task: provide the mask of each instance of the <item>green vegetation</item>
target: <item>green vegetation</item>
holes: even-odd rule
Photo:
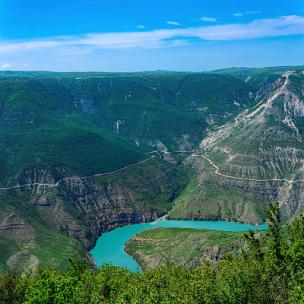
[[[0,81],[1,92],[0,99],[1,116],[0,129],[1,180],[2,184],[16,184],[16,180],[24,178],[27,171],[40,170],[46,170],[52,174],[55,179],[62,177],[62,170],[69,170],[70,174],[81,176],[113,170],[145,158],[144,150],[137,147],[133,144],[122,138],[96,126],[80,114],[74,111],[72,101],[67,90],[55,81],[50,80],[44,81],[22,79]]]
[[[155,268],[165,264],[170,264],[174,265],[192,267],[200,265],[204,259],[214,262],[218,261],[225,253],[236,251],[241,247],[243,235],[242,233],[203,230],[195,229],[171,228],[154,228],[140,233],[127,242],[126,247],[126,251],[138,261],[144,270]]]
[[[218,184],[219,180],[218,176],[214,176],[214,168],[210,166],[203,160],[200,161],[206,165],[204,173],[204,179],[200,182],[200,177],[193,175],[191,180],[174,202],[173,206],[168,214],[168,218],[173,219],[198,219],[215,220],[228,219],[232,221],[237,221],[246,222],[254,224],[262,224],[265,220],[265,212],[270,201],[270,199],[265,198],[257,193],[245,192],[232,185]]]
[[[172,206],[172,202],[186,186],[189,181],[191,173],[188,167],[181,166],[177,169],[174,165],[159,159],[156,157],[152,157],[143,164],[145,165],[135,165],[125,170],[120,171],[116,173],[95,178],[94,181],[100,187],[105,189],[114,184],[121,189],[126,189],[131,195],[135,206],[130,207],[147,208],[152,208],[164,214],[170,210]]]
[[[32,303],[39,304],[52,303],[56,304],[115,303],[148,303],[193,304],[197,303],[258,304],[277,304],[284,303],[299,304],[304,303],[304,217],[297,218],[283,233],[281,226],[278,205],[272,205],[268,214],[269,230],[262,240],[253,232],[246,233],[246,245],[240,255],[229,254],[217,264],[204,263],[196,268],[186,268],[179,266],[166,265],[151,271],[140,273],[131,273],[118,267],[106,266],[95,272],[87,269],[85,264],[75,259],[71,260],[68,270],[64,272],[47,269],[21,276],[12,273],[0,275],[0,304],[7,304]]]
[[[73,113],[74,119],[78,122],[78,126],[89,122],[99,128],[106,129],[150,148],[154,148],[161,144],[172,150],[176,149],[182,146],[194,147],[199,141],[202,133],[208,125],[210,118],[214,122],[221,122],[255,102],[249,95],[250,87],[242,81],[230,76],[222,75],[186,73],[113,73],[64,73],[32,72],[23,73],[15,72],[3,73],[3,78],[0,83],[1,88],[0,99],[6,101],[12,99],[18,108],[21,104],[28,106],[22,113],[22,120],[28,115],[28,122],[37,121],[38,114],[45,124],[50,110],[56,110],[56,119],[59,112],[65,115]],[[234,102],[238,102],[240,106],[236,106]],[[79,119],[84,123],[79,125]]]

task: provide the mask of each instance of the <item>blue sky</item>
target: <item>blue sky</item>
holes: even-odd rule
[[[30,70],[79,71],[133,71],[162,69],[175,70],[201,71],[225,67],[238,66],[259,67],[264,66],[304,64],[303,56],[304,38],[304,0],[298,0],[217,0],[210,1],[198,0],[140,0],[43,0],[0,0],[0,69]]]

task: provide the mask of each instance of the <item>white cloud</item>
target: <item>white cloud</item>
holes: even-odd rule
[[[251,15],[258,14],[261,12],[259,11],[247,11],[243,12],[237,12],[232,15],[236,17],[241,17],[245,15]]]
[[[8,69],[12,67],[12,64],[10,63],[5,63],[0,65],[0,69],[4,70],[7,69]]]
[[[201,20],[205,22],[215,22],[218,20],[216,18],[210,17],[201,17]]]
[[[244,15],[243,13],[239,12],[235,13],[232,15],[235,17],[240,17]]]
[[[182,25],[178,22],[174,21],[166,21],[166,24],[176,26],[180,26]]]
[[[85,53],[100,49],[121,49],[144,48],[159,48],[186,45],[193,43],[193,39],[204,41],[219,41],[242,40],[255,39],[269,37],[275,37],[295,35],[304,35],[304,17],[293,15],[269,19],[260,19],[247,23],[241,23],[213,25],[189,28],[163,29],[148,31],[120,32],[108,33],[92,33],[78,36],[58,37],[25,41],[0,41],[0,53],[13,54],[28,52],[47,50],[51,50],[59,54],[80,53]]]
[[[143,25],[138,25],[137,28],[140,29],[145,29],[145,26]]]

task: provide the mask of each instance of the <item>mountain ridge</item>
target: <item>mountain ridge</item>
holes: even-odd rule
[[[303,147],[301,135],[303,131],[301,122],[303,103],[303,71],[287,71],[273,84],[273,90],[250,110],[246,110],[240,114],[232,121],[214,130],[209,131],[208,135],[203,139],[196,154],[202,154],[201,159],[194,154],[193,160],[189,156],[188,161],[196,170],[197,176],[193,178],[193,185],[184,194],[175,204],[171,213],[172,217],[186,216],[199,218],[203,217],[235,219],[260,223],[264,221],[267,205],[274,200],[279,200],[282,209],[283,219],[288,220],[303,212],[302,196],[303,166]],[[194,187],[202,187],[199,191]]]

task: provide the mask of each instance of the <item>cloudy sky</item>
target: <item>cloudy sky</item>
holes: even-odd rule
[[[215,0],[211,1],[199,0],[47,0],[0,0],[0,69],[23,70],[86,71],[113,71],[174,70],[200,71],[226,67],[238,66],[259,67],[264,66],[304,64],[304,0]]]

